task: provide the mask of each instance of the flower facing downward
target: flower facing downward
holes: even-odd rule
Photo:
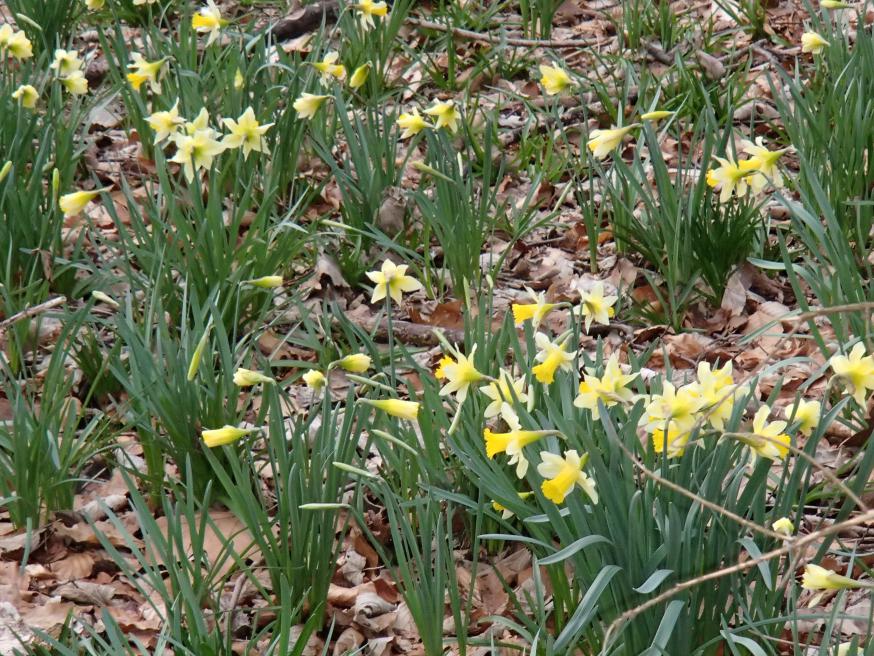
[[[304,92],[299,98],[294,101],[293,107],[301,119],[308,119],[313,117],[317,112],[321,106],[331,96],[323,95],[316,95]]]
[[[805,436],[809,436],[819,423],[821,412],[821,403],[817,401],[808,401],[800,400],[795,407],[786,406],[785,411],[786,420],[793,420],[799,423],[799,432]]]
[[[73,95],[83,95],[87,93],[88,89],[88,82],[81,70],[76,70],[68,75],[58,78],[67,91]]]
[[[72,50],[68,51],[63,49],[57,49],[54,53],[53,63],[49,66],[60,77],[67,76],[81,69],[82,63],[76,50]]]
[[[238,368],[235,372],[233,378],[234,384],[240,387],[251,387],[261,383],[266,384],[271,384],[275,383],[275,379],[255,371],[243,368]]]
[[[364,354],[357,353],[345,356],[337,361],[337,365],[342,369],[350,373],[361,374],[366,372],[371,367],[372,361],[370,357]]]
[[[531,289],[526,287],[526,291],[534,302],[529,304],[520,304],[516,303],[512,304],[512,310],[514,321],[517,326],[522,324],[527,320],[531,320],[532,327],[536,330],[545,316],[558,304],[550,303],[546,303],[544,292],[536,293]]]
[[[604,130],[598,129],[591,131],[590,138],[587,143],[587,147],[597,159],[604,159],[614,150],[620,145],[624,137],[639,124],[632,124],[625,127],[608,129]]]
[[[392,416],[412,421],[416,421],[419,410],[420,404],[414,401],[407,401],[396,399],[385,399],[379,400],[365,399],[361,399],[361,401],[386,413]]]
[[[593,322],[604,325],[609,325],[609,319],[615,315],[614,306],[619,297],[613,295],[605,296],[603,282],[598,281],[587,290],[580,289],[581,302],[579,307],[574,308],[574,314],[583,317],[586,331],[588,332]]]
[[[514,381],[507,371],[502,369],[498,380],[490,382],[487,386],[483,387],[479,390],[491,400],[484,410],[484,418],[490,419],[500,414],[504,407],[511,407],[514,400],[524,404],[528,402],[529,398],[525,391],[525,379],[521,377]]]
[[[532,368],[532,372],[537,380],[544,384],[552,384],[556,370],[570,370],[576,351],[570,352],[566,351],[567,338],[558,344],[550,340],[545,334],[538,332],[535,336],[535,343],[538,349],[535,359],[540,363]]]
[[[321,390],[326,384],[326,379],[323,373],[316,369],[312,369],[303,374],[302,378],[307,386],[308,387],[315,390]]]
[[[830,45],[822,36],[815,32],[804,32],[801,37],[802,53],[809,53],[818,54],[823,51],[824,48]]]
[[[339,58],[339,52],[333,51],[326,54],[322,61],[310,64],[320,72],[320,83],[324,86],[329,86],[334,79],[341,80],[345,78],[346,74],[346,68],[341,64],[335,64]]]
[[[153,112],[149,117],[147,121],[151,129],[155,130],[155,136],[154,143],[157,145],[162,141],[171,137],[176,134],[185,121],[180,115],[178,109],[179,102],[177,98],[176,103],[172,106],[170,110]]]
[[[249,106],[237,120],[225,118],[223,122],[231,134],[225,136],[222,143],[227,148],[242,148],[245,160],[252,151],[264,152],[264,142],[263,135],[272,127],[272,123],[261,125],[255,117],[253,108]]]
[[[774,531],[782,534],[790,538],[795,531],[795,527],[791,520],[786,517],[782,517],[774,522],[771,527]]]
[[[132,53],[133,62],[127,66],[132,71],[125,76],[134,90],[139,90],[143,83],[148,82],[152,92],[158,94],[161,92],[160,79],[166,58],[150,62],[146,60],[140,53]]]
[[[424,111],[426,114],[435,117],[435,128],[437,129],[445,127],[453,133],[457,131],[458,123],[460,116],[453,100],[449,100],[444,102],[435,101],[433,105]]]
[[[219,9],[213,0],[207,0],[206,6],[200,8],[198,12],[192,16],[192,27],[197,33],[209,35],[206,44],[208,46],[212,44],[218,37],[222,28],[228,23],[223,18]]]
[[[739,199],[745,197],[749,188],[748,177],[757,170],[757,166],[749,160],[737,162],[729,158],[714,157],[721,165],[716,168],[707,170],[706,181],[709,186],[720,191],[719,201],[723,203],[727,202],[734,192]]]
[[[366,272],[367,277],[376,284],[371,299],[371,303],[375,303],[389,297],[395,302],[400,304],[402,299],[402,293],[416,291],[422,288],[422,284],[413,277],[406,275],[408,265],[395,265],[391,260],[385,260],[379,271]]]
[[[631,374],[623,374],[618,358],[618,353],[614,352],[607,361],[603,376],[599,378],[590,374],[584,374],[584,380],[580,383],[578,395],[573,402],[574,406],[590,410],[594,420],[600,419],[599,401],[607,407],[611,407],[621,403],[628,403],[633,399],[634,393],[627,387],[638,375],[637,371]]]
[[[454,360],[442,362],[440,368],[441,377],[447,381],[438,394],[443,395],[455,394],[459,403],[463,403],[466,398],[470,386],[484,380],[486,376],[476,369],[472,361],[477,348],[474,344],[469,357],[456,351]]]
[[[521,479],[525,477],[529,464],[524,455],[523,448],[546,436],[555,433],[553,431],[523,430],[515,413],[508,407],[500,413],[510,429],[508,432],[496,433],[487,427],[483,431],[487,457],[492,459],[500,453],[506,453],[510,458],[507,464],[516,466],[516,476]]]
[[[372,67],[372,63],[368,62],[355,69],[349,81],[349,85],[354,91],[364,85],[369,76],[370,71]]]
[[[802,580],[802,587],[808,590],[827,590],[850,589],[862,587],[860,582],[846,576],[840,575],[833,571],[814,564],[806,564]]]
[[[598,504],[598,496],[594,481],[587,476],[582,470],[588,458],[588,454],[584,453],[581,458],[575,450],[568,450],[563,457],[544,451],[540,453],[541,461],[537,468],[538,473],[547,480],[543,482],[541,489],[545,497],[556,504],[561,504],[574,488],[578,486],[585,492],[594,504]]]
[[[210,448],[231,444],[243,437],[259,431],[260,429],[256,428],[248,429],[243,429],[228,425],[226,425],[219,429],[203,430],[201,434],[205,445]]]
[[[388,10],[387,3],[383,1],[365,0],[361,0],[356,4],[350,5],[359,12],[358,15],[361,27],[365,30],[375,28],[373,17],[386,17]]]
[[[23,31],[16,31],[8,24],[0,25],[0,54],[7,50],[14,59],[23,60],[32,57],[32,44]]]
[[[411,113],[402,113],[398,116],[397,121],[398,126],[404,130],[400,136],[401,139],[406,139],[417,134],[426,128],[432,126],[419,114],[418,109],[414,108]]]
[[[544,88],[547,95],[557,95],[561,93],[565,90],[572,84],[572,80],[566,71],[560,67],[556,67],[544,65],[540,65],[539,68],[541,74],[540,83]]]
[[[789,436],[783,432],[788,424],[784,421],[766,422],[771,410],[764,404],[756,413],[753,420],[752,433],[738,438],[745,443],[760,457],[773,460],[785,458],[788,452],[788,447],[791,441]]]
[[[23,108],[32,109],[35,107],[39,97],[37,90],[31,85],[20,85],[10,96],[19,103]]]
[[[79,191],[66,194],[59,199],[59,206],[66,218],[74,217],[82,212],[88,204],[100,194],[109,190],[111,188],[107,187],[90,191]]]
[[[874,389],[874,358],[865,355],[865,346],[861,343],[857,343],[850,352],[849,356],[843,355],[836,355],[829,359],[829,363],[836,375],[847,383],[851,389],[853,398],[861,405],[865,405],[868,390]]]

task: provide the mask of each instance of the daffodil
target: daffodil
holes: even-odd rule
[[[360,399],[365,403],[382,411],[392,416],[412,421],[417,419],[420,406],[418,402],[395,399],[383,399],[379,400],[365,399]]]
[[[250,387],[259,384],[271,384],[276,383],[274,379],[259,372],[240,367],[236,370],[233,377],[234,384],[240,387]]]
[[[276,275],[271,275],[269,276],[264,276],[254,279],[243,281],[247,284],[264,289],[273,289],[281,287],[284,283],[283,277]]]
[[[14,59],[23,60],[32,57],[32,44],[23,31],[16,31],[8,24],[0,25],[0,54],[7,50]]]
[[[349,80],[349,87],[356,90],[364,85],[369,76],[372,66],[371,62],[366,62],[366,63],[356,68]]]
[[[802,53],[809,53],[818,54],[823,51],[824,48],[830,45],[829,42],[817,33],[812,31],[803,33],[801,39],[802,49]]]
[[[580,305],[573,310],[574,315],[583,317],[586,331],[588,332],[593,322],[604,325],[608,325],[610,320],[615,314],[614,306],[619,298],[614,295],[605,296],[605,290],[603,282],[599,281],[593,284],[587,289],[583,289],[576,285],[580,292]]]
[[[701,399],[701,411],[706,413],[708,422],[717,430],[723,430],[726,421],[731,417],[734,407],[735,398],[737,391],[733,383],[732,370],[732,363],[728,362],[718,369],[712,369],[710,363],[702,362],[698,364],[697,375],[698,380],[690,385]]]
[[[791,441],[789,436],[783,432],[786,428],[788,422],[782,421],[767,422],[770,412],[770,408],[764,404],[756,413],[753,419],[752,429],[751,433],[739,434],[738,438],[752,449],[760,457],[772,460],[785,458]]]
[[[211,324],[207,324],[207,325],[197,344],[190,360],[187,372],[187,379],[189,382],[194,380],[199,369],[203,355],[207,347],[212,326]]]
[[[851,4],[837,0],[821,0],[820,6],[827,9],[834,10],[853,8]]]
[[[749,178],[749,183],[755,192],[759,193],[769,183],[776,188],[782,188],[784,183],[782,174],[777,164],[782,155],[787,151],[785,149],[770,151],[764,145],[762,136],[757,138],[755,143],[746,140],[742,140],[742,151],[750,155],[750,159],[745,161],[743,165],[756,171]]]
[[[325,387],[327,381],[326,378],[322,372],[316,369],[311,369],[302,375],[305,384],[310,388],[316,390],[320,390]]]
[[[510,408],[505,408],[501,414],[509,429],[509,432],[496,433],[486,426],[483,433],[487,457],[493,459],[498,453],[505,453],[510,457],[508,464],[516,467],[516,476],[521,479],[525,477],[529,464],[524,455],[523,448],[550,434],[555,434],[555,431],[523,430],[516,414]]]
[[[730,158],[715,157],[721,166],[707,170],[706,179],[708,185],[720,191],[719,201],[723,203],[728,201],[734,192],[739,199],[745,197],[749,188],[748,177],[757,170],[757,166],[748,160],[736,162]]]
[[[788,537],[791,537],[795,531],[795,527],[791,520],[786,517],[782,517],[774,522],[771,527],[774,531],[782,534]]]
[[[334,79],[341,80],[345,78],[346,74],[346,68],[341,64],[334,63],[339,59],[339,53],[335,51],[327,53],[322,61],[310,64],[320,72],[320,81],[323,86],[329,86]]]
[[[111,306],[115,308],[119,308],[120,304],[114,299],[105,293],[99,290],[92,290],[91,295],[96,301],[104,303]]]
[[[804,435],[809,436],[819,423],[821,412],[821,403],[818,401],[809,401],[799,400],[797,404],[793,407],[788,406],[784,409],[787,420],[793,420],[799,423],[799,432]]]
[[[648,112],[641,115],[641,119],[646,121],[655,122],[672,116],[675,112],[663,110],[656,110],[654,111]]]
[[[557,95],[563,92],[572,84],[572,80],[566,71],[560,67],[544,65],[540,65],[539,68],[541,74],[540,83],[544,88],[547,95]]]
[[[259,428],[244,429],[228,425],[226,425],[219,429],[203,430],[201,435],[205,445],[210,448],[226,445],[230,444],[246,436],[259,431]]]
[[[594,481],[582,470],[588,459],[588,454],[579,455],[575,449],[565,452],[564,457],[546,451],[540,452],[541,462],[537,468],[538,473],[547,480],[543,482],[541,489],[545,497],[556,504],[561,504],[574,488],[578,486],[584,491],[594,504],[598,504],[598,495]]]
[[[516,303],[512,304],[512,311],[515,324],[520,325],[529,319],[535,331],[539,326],[541,322],[550,311],[555,308],[557,304],[553,303],[546,303],[544,292],[536,293],[531,289],[526,287],[527,293],[534,302],[527,304],[520,304]]]
[[[225,146],[218,140],[218,133],[210,127],[198,127],[204,123],[202,117],[208,116],[204,110],[194,122],[186,126],[186,133],[176,133],[171,137],[177,148],[175,155],[169,160],[182,165],[185,178],[189,183],[193,181],[196,172],[202,169],[209,170],[215,158],[225,150]]]
[[[614,352],[609,358],[605,366],[604,373],[600,378],[591,374],[584,374],[584,378],[579,387],[579,392],[573,403],[577,407],[589,410],[596,421],[600,418],[599,401],[607,407],[612,407],[621,403],[629,403],[634,397],[633,391],[627,387],[638,375],[638,373],[624,374],[618,360],[618,353]]]
[[[35,107],[39,97],[37,90],[31,85],[20,85],[10,96],[19,103],[23,108],[32,109]]]
[[[81,70],[82,63],[76,50],[55,49],[53,61],[50,67],[60,78]]]
[[[861,343],[857,343],[850,352],[849,356],[843,355],[836,355],[829,359],[829,363],[835,374],[849,385],[853,398],[861,405],[865,405],[868,391],[874,389],[874,357],[865,355],[865,346]]]
[[[109,191],[110,187],[86,191],[79,191],[66,194],[60,197],[59,202],[59,206],[66,218],[73,217],[81,213],[88,204],[103,192]]]
[[[511,407],[514,401],[524,404],[528,402],[529,398],[525,390],[525,379],[521,377],[514,380],[508,371],[502,369],[498,378],[479,390],[491,400],[484,410],[484,418],[490,419],[500,414],[504,407]]]
[[[667,424],[662,424],[662,427],[654,429],[652,433],[652,442],[655,453],[664,453],[667,458],[672,458],[681,457],[684,453],[690,437],[691,433],[688,427],[680,426],[676,421],[668,421]]]
[[[535,359],[540,363],[532,368],[532,372],[537,380],[544,384],[550,384],[554,381],[555,371],[560,370],[570,370],[577,351],[570,352],[565,349],[569,338],[565,338],[561,343],[556,343],[550,340],[548,336],[539,332],[535,335],[535,343],[538,349]]]
[[[155,133],[154,143],[157,145],[162,141],[170,138],[177,133],[179,129],[185,122],[180,115],[178,109],[179,101],[178,98],[170,110],[153,112],[147,120],[149,126]]]
[[[402,128],[403,132],[400,136],[401,139],[406,139],[417,134],[426,128],[433,127],[419,114],[418,109],[414,108],[410,113],[401,113],[397,119],[398,126]]]
[[[456,350],[454,359],[449,363],[444,362],[440,369],[442,377],[447,381],[440,390],[440,395],[455,394],[459,403],[463,403],[467,396],[470,386],[484,380],[488,377],[477,370],[472,361],[477,348],[475,344],[468,357]]]
[[[395,302],[400,304],[402,299],[402,292],[412,292],[422,289],[422,284],[414,278],[406,274],[408,265],[395,265],[391,260],[385,260],[379,271],[366,272],[367,277],[376,284],[371,299],[371,303],[375,303],[389,297]]]
[[[375,27],[373,17],[383,17],[387,15],[388,9],[387,3],[383,1],[365,0],[361,0],[356,4],[350,5],[358,12],[358,16],[361,27],[366,30]]]
[[[492,501],[492,506],[495,511],[501,513],[501,517],[503,520],[507,520],[513,517],[515,514],[497,501]],[[521,500],[525,500],[531,496],[534,492],[519,492],[517,496]]]
[[[358,353],[356,354],[350,354],[337,361],[337,365],[344,370],[349,372],[359,374],[364,373],[372,366],[372,361],[370,357],[365,354]]]
[[[433,105],[424,111],[426,114],[435,117],[435,128],[439,129],[444,127],[448,129],[453,133],[457,131],[458,123],[460,116],[453,100],[443,102],[435,101]]]
[[[236,121],[226,118],[223,122],[231,133],[223,138],[223,145],[227,148],[242,148],[245,160],[252,151],[264,152],[264,142],[263,135],[272,127],[273,123],[261,125],[255,117],[253,107],[248,107]]]
[[[846,576],[840,575],[833,571],[814,564],[806,564],[802,580],[802,587],[808,590],[827,590],[850,589],[862,587],[862,583]]]
[[[86,0],[86,5],[88,9],[94,11],[99,10],[104,8],[105,4],[105,0]]]
[[[324,95],[316,95],[304,92],[299,98],[294,101],[293,107],[301,119],[307,119],[311,118],[316,114],[323,103],[331,97]]]
[[[604,159],[621,144],[623,139],[630,131],[638,126],[638,124],[632,124],[628,126],[603,130],[597,129],[591,131],[587,146],[597,159]]]
[[[70,74],[59,78],[60,81],[67,91],[73,95],[83,95],[87,93],[88,89],[88,82],[82,71],[78,70]]]
[[[222,28],[228,23],[223,18],[219,9],[213,0],[207,0],[206,6],[201,7],[198,12],[192,16],[192,26],[199,34],[210,34],[205,45],[210,46],[218,37]]]
[[[679,428],[687,430],[693,426],[696,420],[696,414],[702,407],[703,401],[694,385],[686,385],[677,389],[670,381],[664,381],[661,393],[652,395],[641,420],[643,426],[650,430],[663,427],[669,421],[673,421]]]
[[[126,75],[128,81],[134,90],[139,90],[143,83],[148,82],[150,88],[153,93],[157,94],[161,94],[160,78],[167,58],[162,58],[152,62],[147,61],[141,53],[133,53],[132,58],[133,62],[127,66],[132,71]]]

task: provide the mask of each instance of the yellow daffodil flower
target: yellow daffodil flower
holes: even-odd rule
[[[792,407],[788,406],[784,410],[787,420],[799,422],[799,432],[805,436],[809,436],[819,423],[821,412],[821,403],[818,401],[809,401],[799,400],[796,406]]]
[[[689,385],[701,399],[701,406],[700,411],[707,413],[707,421],[717,430],[723,430],[725,423],[732,415],[737,390],[733,384],[732,371],[732,363],[728,362],[719,369],[712,370],[710,363],[702,362],[698,364],[697,375],[698,381]]]
[[[110,190],[110,186],[105,188],[97,189],[90,191],[79,191],[66,194],[60,197],[59,202],[59,206],[64,214],[65,218],[71,218],[81,213],[89,203],[102,193]]]
[[[821,0],[820,6],[827,9],[834,10],[853,8],[851,4],[837,0]]]
[[[634,394],[632,390],[628,389],[628,385],[638,376],[638,372],[624,374],[620,366],[618,353],[614,352],[608,359],[603,376],[599,378],[590,374],[584,374],[584,378],[579,387],[579,393],[573,402],[575,407],[587,409],[591,412],[594,420],[600,419],[599,400],[607,407],[612,407],[620,403],[628,403],[632,401]]]
[[[359,22],[362,29],[367,30],[375,27],[373,17],[386,17],[388,10],[387,3],[383,1],[365,0],[361,0],[356,4],[351,5],[358,13]]]
[[[447,381],[438,394],[443,395],[455,394],[459,403],[463,403],[467,396],[470,386],[485,380],[486,376],[477,370],[472,361],[477,348],[474,344],[469,357],[456,351],[454,360],[447,363],[442,363],[440,369],[441,375]]]
[[[425,110],[425,114],[435,117],[435,129],[439,129],[444,127],[448,129],[454,134],[457,130],[460,115],[452,99],[444,102],[435,101],[433,105]]]
[[[247,159],[251,151],[264,152],[264,142],[263,135],[272,127],[273,123],[261,125],[255,117],[253,108],[249,106],[237,120],[225,118],[223,122],[231,133],[223,138],[223,144],[225,148],[242,148],[244,159]]]
[[[782,517],[774,522],[771,527],[774,531],[782,534],[788,537],[791,537],[795,531],[794,523],[786,517]]]
[[[537,380],[543,384],[550,384],[554,381],[555,371],[560,370],[570,370],[577,351],[567,352],[566,347],[569,337],[558,344],[553,342],[545,334],[538,332],[535,336],[535,343],[538,349],[535,359],[540,363],[532,368],[532,372]]]
[[[665,453],[666,457],[670,459],[682,456],[688,443],[691,433],[688,427],[683,427],[674,421],[667,422],[667,437],[664,423],[661,427],[653,430],[652,435],[653,448],[656,453]]]
[[[406,139],[417,134],[426,128],[433,127],[419,114],[418,109],[414,108],[411,113],[402,113],[398,116],[397,121],[398,126],[402,128],[403,132],[400,136],[401,139]]]
[[[88,89],[88,82],[82,71],[78,70],[66,76],[59,78],[60,81],[67,91],[73,95],[83,95],[87,93]]]
[[[598,504],[598,495],[594,481],[582,470],[588,459],[588,454],[578,455],[576,450],[565,451],[564,457],[545,451],[540,453],[541,461],[537,468],[538,473],[547,480],[543,482],[541,489],[545,497],[557,505],[563,503],[565,499],[577,485],[584,491],[594,504]]]
[[[143,83],[148,82],[150,88],[153,93],[157,94],[161,93],[160,79],[166,58],[162,58],[152,62],[147,61],[140,53],[133,53],[132,58],[133,62],[127,66],[132,71],[127,74],[127,79],[133,89],[138,91]]]
[[[806,564],[802,580],[802,588],[809,590],[827,590],[850,589],[862,587],[860,582],[846,576],[840,575],[833,571],[814,564]]]
[[[60,78],[81,70],[82,63],[76,50],[72,50],[68,51],[63,49],[55,49],[53,61],[50,67]]]
[[[86,7],[90,10],[95,11],[103,9],[105,5],[105,0],[86,0]]]
[[[749,188],[748,177],[757,170],[756,164],[746,160],[736,162],[730,158],[715,157],[721,166],[707,170],[706,181],[709,186],[720,191],[719,201],[723,203],[728,201],[734,192],[739,199],[745,197]]]
[[[507,520],[513,517],[514,513],[498,502],[496,501],[492,501],[492,506],[495,511],[501,513],[501,517],[503,520]],[[518,498],[523,501],[530,497],[534,492],[518,492]]]
[[[656,122],[669,117],[675,113],[671,111],[661,110],[656,110],[654,111],[648,112],[641,115],[641,119],[647,121]]]
[[[15,31],[10,24],[0,25],[0,54],[7,50],[14,59],[23,60],[32,57],[32,44],[23,31]]]
[[[323,103],[331,97],[324,95],[316,95],[304,92],[299,98],[294,101],[293,107],[301,119],[310,119],[316,114]]]
[[[829,363],[835,374],[849,385],[853,397],[860,405],[865,406],[868,390],[874,389],[874,358],[865,355],[865,346],[861,343],[857,343],[850,352],[849,356],[843,355],[836,355],[829,359]]]
[[[541,74],[540,83],[544,88],[546,94],[551,96],[560,94],[572,85],[572,80],[566,71],[560,67],[544,65],[540,65],[539,68]]]
[[[178,98],[170,110],[153,112],[147,119],[148,124],[155,132],[155,136],[154,143],[157,145],[162,141],[170,138],[177,133],[181,125],[185,123],[184,119],[180,115],[178,109],[179,102]]]
[[[223,18],[219,9],[213,0],[207,0],[206,6],[201,7],[198,12],[192,16],[192,27],[200,34],[210,34],[205,45],[210,46],[218,37],[222,28],[228,23]]]
[[[525,390],[525,379],[521,377],[515,380],[511,376],[506,370],[502,369],[499,378],[480,389],[491,401],[484,410],[484,418],[490,419],[500,414],[504,407],[511,407],[514,400],[522,404],[528,403],[529,398]]]
[[[302,378],[307,387],[316,390],[320,390],[326,386],[326,378],[322,372],[316,369],[312,369],[303,374]]]
[[[358,353],[356,354],[350,354],[337,361],[337,365],[344,370],[351,373],[359,374],[364,373],[371,367],[372,362],[371,358],[365,354]]]
[[[20,85],[10,96],[19,103],[23,108],[32,109],[35,107],[39,97],[37,90],[31,85]]]
[[[760,457],[772,460],[785,458],[791,441],[789,436],[783,432],[786,428],[788,422],[782,421],[767,422],[770,412],[770,408],[764,404],[756,413],[753,419],[752,430],[750,434],[740,434],[739,439],[750,447]]]
[[[261,383],[268,384],[276,383],[274,379],[255,371],[243,368],[238,368],[235,372],[233,378],[234,384],[240,387],[250,387]]]
[[[203,430],[201,434],[205,445],[210,448],[231,444],[243,437],[259,431],[259,428],[246,429],[238,428],[230,425],[226,425],[219,429]]]
[[[379,400],[365,399],[361,399],[361,401],[386,413],[392,416],[412,421],[416,421],[418,415],[420,404],[414,401],[406,401],[398,399],[385,399]]]
[[[334,79],[341,80],[345,78],[346,74],[346,70],[343,65],[334,63],[339,59],[339,53],[335,51],[327,53],[321,62],[315,62],[310,64],[320,72],[320,83],[324,86],[329,86]]]
[[[742,140],[742,151],[750,155],[750,159],[742,164],[756,170],[749,178],[749,184],[756,193],[760,193],[768,183],[777,188],[782,188],[784,184],[783,176],[777,164],[782,155],[786,152],[786,149],[771,151],[764,146],[762,137],[757,137],[755,144],[747,140]]]
[[[555,434],[555,431],[523,430],[515,413],[508,407],[503,409],[501,414],[509,429],[509,432],[497,433],[493,432],[490,428],[486,427],[483,433],[487,457],[493,459],[498,453],[505,453],[509,456],[508,465],[516,467],[516,476],[521,479],[525,477],[529,464],[523,453],[525,447],[550,434]]]
[[[512,304],[512,312],[514,317],[514,321],[517,326],[522,324],[529,319],[535,331],[539,326],[541,322],[550,311],[555,308],[557,304],[553,303],[546,303],[544,292],[536,293],[531,289],[526,287],[526,291],[534,302],[530,304]]]
[[[215,158],[225,150],[225,146],[218,140],[219,133],[205,125],[208,121],[208,114],[204,108],[193,122],[186,124],[186,133],[176,133],[171,137],[177,148],[175,155],[169,161],[178,163],[182,165],[185,178],[189,183],[193,181],[196,172],[202,169],[209,170]]]
[[[356,90],[364,85],[369,76],[372,66],[371,62],[368,62],[356,68],[349,80],[349,87],[354,90]]]
[[[414,278],[406,274],[408,265],[395,265],[391,260],[385,260],[379,271],[366,272],[367,277],[376,284],[371,299],[371,303],[375,303],[389,297],[396,303],[400,305],[403,292],[413,292],[423,288],[422,284]]]
[[[604,325],[609,325],[609,321],[615,314],[614,306],[618,299],[616,295],[605,296],[605,290],[603,282],[598,281],[591,285],[588,289],[584,289],[577,285],[580,292],[580,305],[574,308],[573,314],[583,318],[586,332],[588,332],[593,322]]]
[[[802,53],[808,53],[818,54],[823,51],[826,47],[830,45],[822,36],[815,32],[803,32],[801,39],[802,49]]]
[[[635,123],[625,127],[606,129],[607,130],[596,129],[591,131],[589,140],[587,142],[587,147],[597,159],[603,160],[622,143],[623,139],[630,131],[639,125]]]
[[[664,381],[661,394],[652,395],[644,415],[641,419],[643,425],[648,431],[663,427],[669,420],[675,422],[678,428],[689,430],[696,421],[696,414],[702,409],[703,401],[696,387],[692,385],[686,385],[677,389],[670,381]]]

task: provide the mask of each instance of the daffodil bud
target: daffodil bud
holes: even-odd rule
[[[0,171],[0,183],[4,180],[12,170],[13,163],[11,160],[6,162]]]
[[[337,361],[337,365],[346,371],[359,374],[367,371],[371,366],[372,362],[370,357],[364,354],[350,354]]]
[[[54,168],[52,172],[52,189],[53,197],[57,197],[59,192],[60,186],[60,173],[58,169]]]
[[[239,368],[234,372],[233,381],[237,386],[244,387],[250,387],[261,383],[268,384],[274,384],[274,379],[255,371],[243,368]]]
[[[786,517],[783,517],[772,523],[772,528],[775,532],[780,533],[790,538],[795,531],[794,523]]]
[[[194,380],[200,365],[201,360],[208,341],[209,334],[211,330],[211,324],[207,326],[207,327],[197,345],[190,361],[187,376],[187,380],[190,381]]]

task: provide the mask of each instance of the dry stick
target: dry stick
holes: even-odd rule
[[[67,300],[65,296],[60,296],[37,305],[23,310],[0,322],[0,330],[4,329],[20,320],[40,314],[65,303]]]
[[[502,36],[493,36],[468,30],[448,26],[440,23],[412,17],[408,17],[405,22],[427,29],[451,33],[456,37],[468,40],[484,42],[492,44],[505,44],[518,47],[563,49],[580,49],[607,44],[613,39],[603,40],[544,40]]]
[[[847,528],[874,520],[874,511],[869,511],[855,517],[819,530],[806,536],[797,538],[785,546],[766,553],[756,558],[711,572],[679,583],[670,589],[625,612],[610,624],[605,634],[604,643],[605,648],[613,632],[624,623],[632,619],[641,613],[670,599],[686,589],[692,588],[705,582],[750,569],[760,564],[782,556],[788,555],[825,536],[842,531]]]

